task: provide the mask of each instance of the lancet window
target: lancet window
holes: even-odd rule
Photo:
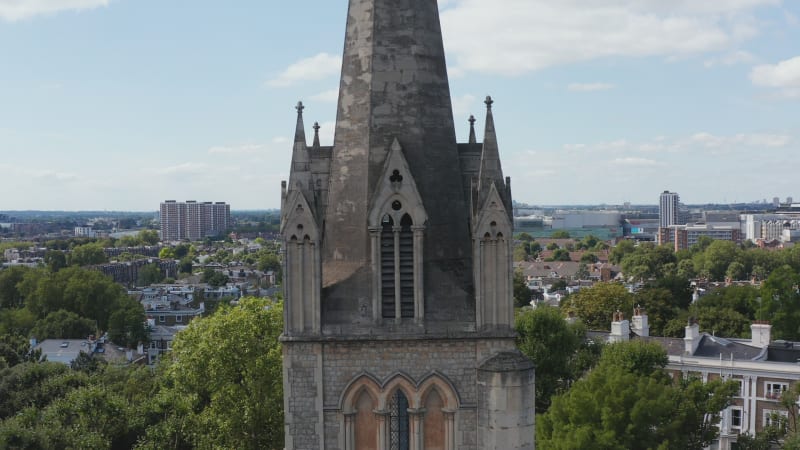
[[[407,398],[399,388],[391,398],[388,406],[389,418],[389,450],[409,450],[409,416],[408,412],[409,404]]]

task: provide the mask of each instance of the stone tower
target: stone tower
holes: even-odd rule
[[[534,445],[534,374],[533,365],[514,346],[512,284],[512,216],[510,179],[503,177],[489,96],[483,143],[476,142],[474,118],[470,118],[470,141],[461,145],[456,141],[448,81],[436,0],[350,0],[333,147],[320,147],[316,123],[313,144],[307,144],[303,117],[304,105],[297,104],[297,123],[289,181],[282,184],[282,235],[284,242],[285,329],[283,334],[286,449],[391,450],[532,449]]]

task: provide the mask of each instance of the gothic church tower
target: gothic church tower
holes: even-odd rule
[[[349,7],[334,142],[333,147],[321,147],[315,123],[313,144],[307,144],[303,118],[304,106],[299,102],[290,177],[282,186],[282,235],[284,242],[285,329],[283,334],[286,449],[391,450],[534,449],[534,367],[514,346],[512,284],[512,213],[510,179],[503,177],[490,100],[488,96],[483,144],[477,142],[471,117],[469,143],[457,144],[436,0],[349,0]]]

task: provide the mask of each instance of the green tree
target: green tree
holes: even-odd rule
[[[259,299],[243,298],[236,307],[221,308],[214,315],[194,321],[176,337],[171,354],[171,361],[165,369],[165,389],[157,396],[155,411],[165,419],[161,424],[148,430],[147,435],[140,443],[140,448],[208,448],[275,449],[283,448],[283,433],[282,354],[278,338],[283,329],[281,304]]]
[[[678,262],[676,275],[681,278],[690,279],[694,278],[696,276],[696,272],[693,261],[690,259],[685,259]]]
[[[521,241],[528,242],[534,241],[534,237],[530,235],[531,234],[524,232],[520,232],[522,233],[517,234],[516,238]]]
[[[712,332],[718,335],[729,337],[740,337],[744,338],[750,336],[750,324],[756,317],[756,311],[759,306],[760,291],[756,288],[751,286],[737,286],[733,285],[715,290],[700,298],[689,308],[690,314],[696,318],[702,329]]]
[[[663,336],[664,330],[667,323],[671,320],[677,318],[681,309],[670,291],[664,288],[654,287],[646,287],[635,294],[634,299],[635,303],[645,308],[648,316],[649,334],[653,336]]]
[[[745,265],[738,261],[734,261],[729,264],[725,274],[726,279],[729,279],[733,281],[740,280],[744,279],[746,275],[745,270]]]
[[[699,257],[700,271],[708,274],[711,279],[717,281],[723,281],[730,265],[741,258],[741,250],[733,241],[713,240]]]
[[[558,309],[552,307],[542,306],[535,309],[529,309],[518,311],[516,318],[517,344],[520,350],[533,360],[537,367],[536,374],[536,409],[537,413],[545,412],[550,405],[550,399],[554,395],[565,390],[581,373],[575,373],[573,363],[577,353],[585,337],[585,330],[581,324],[568,324]]]
[[[762,301],[756,317],[761,320],[769,320],[772,324],[772,330],[776,339],[782,339],[795,341],[800,339],[800,294],[797,287],[800,282],[800,277],[787,264],[773,271],[762,285],[761,292]]]
[[[137,237],[140,241],[146,245],[155,245],[159,243],[160,239],[157,230],[143,230],[138,233]]]
[[[27,337],[37,321],[37,317],[28,309],[24,308],[18,308],[0,309],[0,335],[8,334],[13,335],[18,335]]]
[[[550,261],[571,261],[571,257],[569,251],[565,249],[556,249],[553,253],[551,257],[546,260]]]
[[[193,259],[189,256],[185,256],[179,261],[178,268],[179,273],[187,273],[191,274],[193,269]]]
[[[656,344],[634,341],[606,346],[597,367],[584,378],[575,382],[570,390],[554,398],[550,409],[537,419],[537,445],[542,448],[573,449],[683,449],[698,450],[710,444],[716,435],[721,410],[730,405],[737,388],[735,382],[683,380],[676,385],[662,370],[666,361],[666,352]]]
[[[597,244],[601,242],[596,236],[589,234],[582,239],[577,245],[577,249],[591,250],[595,248]]]
[[[38,321],[31,332],[38,340],[51,339],[82,339],[96,332],[94,321],[80,316],[74,313],[62,309],[50,313],[44,318]]]
[[[103,248],[99,243],[87,243],[73,248],[68,257],[69,265],[78,266],[83,266],[101,264],[107,262],[108,260]]]
[[[149,331],[146,324],[146,319],[142,305],[134,299],[128,297],[124,297],[118,301],[116,308],[111,314],[109,320],[109,338],[115,343],[129,348],[133,348],[139,343],[147,343],[149,340]]]
[[[192,251],[192,246],[187,243],[183,243],[174,247],[175,259],[180,259],[186,257],[191,257]]]
[[[176,254],[173,248],[169,247],[163,247],[159,252],[159,256],[158,254],[159,259],[166,260],[171,260],[176,259]]]
[[[620,264],[625,256],[634,252],[636,247],[634,241],[629,239],[624,239],[615,245],[611,250],[609,254],[609,261],[615,264]]]
[[[629,293],[625,287],[618,283],[598,283],[591,287],[581,290],[562,301],[562,307],[565,311],[574,313],[591,330],[605,330],[609,329],[613,313],[617,311],[622,311],[629,315],[633,308],[634,302],[633,295]]]
[[[124,248],[129,247],[133,247],[141,245],[141,242],[136,236],[124,235],[117,240],[116,245],[117,247]]]
[[[31,270],[23,266],[13,266],[5,270],[0,271],[0,308],[6,308],[22,306],[23,296],[19,289],[19,285],[23,280],[26,273]]]
[[[223,273],[215,270],[211,268],[206,268],[203,273],[201,280],[202,282],[207,283],[212,287],[217,288],[226,285],[229,281],[229,277]]]
[[[529,305],[531,298],[531,292],[526,283],[523,275],[521,271],[515,269],[513,276],[513,291],[515,307],[521,307]]]
[[[639,280],[656,279],[664,276],[666,272],[665,268],[677,262],[673,249],[667,246],[658,246],[648,243],[637,246],[633,252],[626,254],[622,259],[620,263],[624,273],[628,276]]]
[[[590,273],[586,264],[586,263],[581,262],[579,265],[578,269],[575,274],[574,279],[579,280],[585,280],[589,278],[590,274]]]
[[[24,298],[25,307],[33,313],[37,318],[44,318],[51,312],[63,309],[95,321],[100,329],[106,329],[111,311],[115,310],[116,306],[121,298],[127,298],[124,288],[98,271],[72,266],[51,274],[42,269],[29,271],[18,286]]]
[[[165,277],[160,268],[158,263],[152,263],[144,265],[140,268],[138,272],[137,283],[138,286],[148,286],[162,282]]]
[[[67,266],[67,260],[66,255],[63,251],[55,250],[48,250],[45,254],[44,258],[44,262],[48,269],[52,272],[56,272]]]
[[[571,237],[569,232],[565,230],[557,230],[552,233],[551,236],[552,239],[568,239]]]
[[[0,370],[0,413],[0,419],[5,419],[18,413],[26,407],[43,408],[54,400],[62,397],[75,388],[86,385],[89,381],[85,374],[77,374],[70,371],[69,367],[61,363],[31,361],[18,364],[12,367]]]

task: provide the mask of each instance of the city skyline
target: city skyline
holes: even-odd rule
[[[466,141],[470,113],[481,123],[485,116],[484,95],[492,94],[501,156],[518,200],[534,204],[654,204],[664,188],[679,193],[686,204],[798,198],[791,161],[800,151],[800,6],[776,0],[724,0],[713,3],[603,0],[586,7],[578,2],[445,0],[440,5],[458,140]],[[238,2],[237,7],[220,8],[207,1],[192,2],[192,8],[146,0],[46,0],[27,5],[0,0],[0,47],[5,63],[0,75],[0,170],[4,179],[0,210],[151,210],[165,198],[221,198],[242,210],[279,208],[281,180],[287,179],[297,100],[303,100],[309,141],[314,121],[320,121],[322,144],[331,144],[346,3],[315,0],[282,5],[279,15],[267,2]]]

